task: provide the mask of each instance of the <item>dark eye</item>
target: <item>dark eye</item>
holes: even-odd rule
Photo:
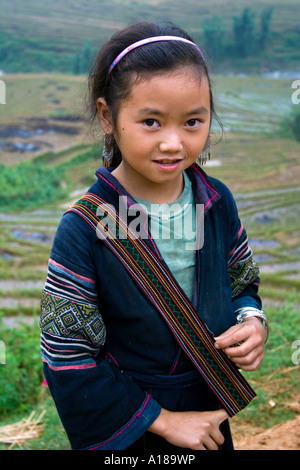
[[[156,120],[154,119],[146,119],[144,122],[144,123],[147,127],[152,128],[156,127],[158,124]]]
[[[194,118],[196,119],[191,119],[187,121],[186,125],[189,127],[197,127],[200,123],[199,119]]]

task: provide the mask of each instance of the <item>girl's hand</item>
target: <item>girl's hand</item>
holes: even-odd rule
[[[247,371],[256,370],[259,366],[264,356],[264,347],[266,334],[263,326],[260,320],[254,316],[247,318],[241,323],[230,328],[218,337],[215,337],[215,347],[218,349],[223,349],[229,358],[241,369]],[[235,346],[236,344],[241,342],[242,344]]]
[[[174,445],[178,447],[187,448],[193,450],[218,450],[218,446],[223,445],[224,438],[219,429],[220,424],[229,417],[226,411],[222,409],[216,411],[202,412],[173,412],[163,409],[160,414],[148,430],[161,436]]]

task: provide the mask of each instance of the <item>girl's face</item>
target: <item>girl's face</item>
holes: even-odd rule
[[[183,171],[196,161],[207,141],[210,125],[210,92],[207,79],[203,77],[201,82],[193,69],[184,67],[176,72],[167,72],[156,74],[150,79],[137,81],[132,87],[129,97],[121,104],[115,129],[111,124],[107,126],[108,109],[105,102],[101,97],[98,101],[99,115],[103,130],[113,132],[122,155],[122,162],[113,172],[114,176],[118,179],[128,192],[137,197],[158,203],[166,203],[174,201],[180,196],[183,188]],[[100,118],[107,115],[105,121]]]

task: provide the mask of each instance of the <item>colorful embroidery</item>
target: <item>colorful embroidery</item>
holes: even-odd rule
[[[237,235],[237,244],[230,253],[230,257],[228,263],[228,272],[231,282],[232,297],[236,296],[244,290],[246,286],[252,283],[259,284],[260,281],[259,276],[259,268],[252,256],[252,251],[249,245],[247,235],[244,227],[241,225],[239,232]]]
[[[72,338],[55,336],[42,331],[41,336],[41,353],[42,359],[53,371],[79,370],[88,369],[96,367],[96,363],[94,359],[100,349],[92,346],[88,341],[81,339],[76,339]]]
[[[45,286],[45,290],[55,296],[62,296],[72,301],[78,301],[97,304],[97,291],[95,285],[95,280],[79,275],[61,264],[50,258],[48,264],[48,274]]]
[[[231,266],[228,270],[231,282],[232,297],[236,296],[245,289],[246,286],[253,282],[257,280],[259,275],[259,268],[252,256],[247,261],[241,261],[237,262]]]
[[[103,345],[105,340],[105,327],[101,316],[97,306],[90,304],[84,304],[77,301],[71,301],[65,298],[52,295],[46,291],[43,291],[41,301],[41,315],[40,324],[42,331],[54,335],[60,335],[78,339],[83,338],[88,340],[93,344],[99,346]]]
[[[203,377],[214,392],[231,417],[246,406],[254,398],[255,393],[238,371],[235,366],[222,351],[215,349],[213,339],[184,294],[157,257],[142,239],[137,237],[114,209],[102,199],[88,192],[84,197],[68,210],[78,213],[96,231],[103,231],[103,239],[125,267],[152,303],[162,315],[181,346],[201,373]],[[112,218],[114,226],[117,226],[117,233],[110,234],[108,229],[104,231],[96,215],[99,204],[106,204],[108,216]]]

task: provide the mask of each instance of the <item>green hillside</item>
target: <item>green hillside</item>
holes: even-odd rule
[[[262,272],[261,292],[264,302],[264,309],[271,322],[271,335],[266,350],[266,357],[259,371],[246,374],[258,396],[252,405],[232,420],[234,439],[239,438],[243,430],[254,431],[293,419],[297,414],[299,399],[299,365],[292,362],[292,343],[300,337],[299,322],[300,306],[300,238],[299,143],[279,136],[277,130],[279,122],[291,104],[290,81],[243,77],[214,77],[218,108],[225,125],[231,129],[220,143],[213,148],[211,165],[205,169],[210,175],[222,179],[232,190],[237,201],[241,218],[247,229],[250,242]],[[38,321],[41,290],[45,281],[49,254],[58,223],[64,212],[95,180],[94,171],[101,163],[101,141],[97,148],[83,143],[78,136],[74,146],[74,136],[67,136],[63,149],[28,156],[11,154],[7,163],[0,168],[0,243],[0,339],[6,343],[6,365],[1,365],[0,384],[0,427],[28,417],[33,410],[39,415],[45,409],[43,433],[36,439],[27,439],[19,448],[29,450],[68,449],[69,445],[47,388],[41,386],[43,378],[39,349],[39,332]],[[74,96],[80,93],[82,83],[78,77],[51,76],[7,77],[9,98],[0,111],[7,109],[11,129],[21,124],[21,129],[27,129],[34,117],[41,126],[54,122],[62,122],[65,127],[68,118],[78,109]],[[0,443],[0,450],[9,448],[9,444]],[[54,132],[51,136],[54,145],[58,137]],[[56,116],[67,120],[54,121]],[[10,325],[19,325],[23,321],[23,328]],[[38,139],[47,139],[44,134]],[[4,162],[4,151],[0,161]],[[276,114],[276,106],[281,110]]]
[[[46,411],[39,436],[11,446],[26,450],[61,450],[70,448],[47,387],[40,387],[44,379],[40,357],[38,322],[41,292],[47,273],[47,263],[58,224],[65,210],[82,195],[95,180],[95,169],[103,164],[101,157],[102,145],[101,136],[91,140],[85,125],[83,106],[88,65],[96,48],[118,28],[135,20],[171,20],[188,30],[200,44],[207,44],[214,52],[212,81],[217,112],[225,128],[224,138],[213,147],[212,158],[205,170],[228,185],[236,199],[240,215],[261,270],[261,292],[265,312],[270,320],[271,332],[264,361],[259,371],[245,374],[257,393],[254,403],[231,421],[234,439],[295,418],[299,413],[299,355],[293,345],[300,339],[300,198],[299,129],[300,105],[292,102],[292,81],[299,79],[300,0],[228,0],[187,0],[183,3],[179,0],[53,0],[44,3],[34,0],[0,0],[0,69],[6,72],[1,78],[6,86],[6,104],[0,104],[0,340],[6,344],[6,363],[0,362],[0,428],[26,418],[34,411],[38,414]],[[237,49],[232,23],[241,34],[242,18],[250,20],[248,33],[253,40],[251,50]],[[258,41],[262,41],[260,21],[268,7],[274,7],[264,47],[258,48]],[[295,71],[291,77],[274,79],[260,76],[259,71]],[[0,450],[10,449],[10,443],[0,440]],[[295,133],[291,132],[291,122],[298,126]],[[240,42],[245,47],[245,34]],[[247,76],[235,75],[241,71]]]
[[[294,70],[299,68],[300,16],[300,5],[297,0],[265,1],[213,0],[209,2],[201,0],[187,0],[183,6],[181,0],[79,0],[75,2],[70,0],[51,0],[47,2],[39,2],[35,0],[1,0],[0,33],[0,70],[26,73],[52,71],[68,73],[85,73],[95,51],[116,29],[134,21],[149,20],[157,21],[170,20],[187,29],[198,42],[213,56],[214,68],[218,71],[245,71]],[[248,19],[243,17],[246,8],[250,9]],[[243,42],[247,45],[248,51],[244,51]],[[267,17],[270,12],[269,23]]]

